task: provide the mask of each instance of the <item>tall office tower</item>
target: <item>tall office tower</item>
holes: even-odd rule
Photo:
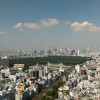
[[[48,56],[48,49],[46,47],[45,51],[44,56]]]
[[[49,48],[48,53],[48,55],[51,55],[52,52]]]
[[[34,54],[37,54],[37,50],[34,50]]]
[[[39,70],[33,70],[31,73],[31,77],[34,77],[39,78]]]
[[[68,50],[69,49],[65,48],[65,53],[68,54]]]
[[[68,51],[69,56],[71,53],[71,49],[70,48],[67,49]]]
[[[89,55],[90,51],[90,49],[88,45],[87,51],[87,55]]]
[[[33,48],[34,47],[30,46],[29,54],[32,58],[33,54]]]
[[[76,51],[74,49],[71,51],[71,55],[76,55]]]
[[[21,50],[18,50],[17,52],[19,57],[20,56],[22,55]]]
[[[77,56],[81,55],[80,54],[80,50],[77,50]]]
[[[43,75],[43,69],[40,69],[39,72],[39,77],[42,77]]]

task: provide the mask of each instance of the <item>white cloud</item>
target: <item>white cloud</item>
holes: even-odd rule
[[[100,27],[92,27],[90,30],[90,31],[95,32],[100,32]]]
[[[75,22],[71,24],[71,28],[75,31],[81,31],[85,30],[93,32],[100,32],[100,27],[98,27],[93,24],[86,21],[87,22],[78,23],[80,22]]]
[[[20,28],[24,25],[21,23],[16,24],[14,27],[16,28]]]
[[[15,28],[23,30],[21,29],[25,28],[29,28],[35,30],[37,30],[43,27],[52,26],[54,26],[58,24],[58,20],[54,18],[50,18],[46,20],[42,20],[36,23],[32,22],[23,23],[19,23],[14,26]]]
[[[24,25],[25,27],[30,28],[36,30],[41,28],[41,26],[40,25],[36,23],[30,23],[32,22],[28,23],[25,23]]]
[[[58,25],[57,24],[59,23],[57,19],[53,18],[50,18],[46,20],[41,20],[41,24],[45,27]]]

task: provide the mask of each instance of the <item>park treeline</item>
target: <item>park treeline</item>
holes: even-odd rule
[[[48,57],[43,57],[29,58],[24,58],[10,59],[10,64],[11,68],[14,64],[25,64],[25,69],[24,70],[28,69],[29,66],[36,65],[38,63],[40,65],[46,65],[48,62],[56,64],[59,63],[63,62],[62,63],[62,64],[67,65],[73,65],[80,64],[87,61],[87,60],[91,60],[91,58],[90,57],[86,57],[74,56],[50,56]]]

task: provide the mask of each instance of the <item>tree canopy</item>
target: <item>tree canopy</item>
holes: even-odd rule
[[[49,60],[50,63],[54,63],[54,64],[63,62],[62,63],[65,65],[73,65],[80,64],[86,61],[92,59],[88,57],[73,56],[50,56],[48,57],[43,57],[29,58],[24,58],[10,59],[10,65],[12,68],[13,64],[25,64],[25,69],[24,70],[28,69],[29,66],[36,65],[38,61],[38,64],[43,65],[47,64]]]

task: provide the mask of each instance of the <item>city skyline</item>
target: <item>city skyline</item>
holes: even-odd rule
[[[96,0],[73,0],[54,0],[26,0],[10,0],[8,1],[4,0],[0,0],[0,49],[25,49],[31,47],[38,49],[51,48],[55,47],[60,48],[70,48],[81,49],[85,49],[89,47],[94,50],[100,50],[99,44],[100,40],[99,38],[100,36],[100,25],[99,21],[100,15],[100,1]]]

